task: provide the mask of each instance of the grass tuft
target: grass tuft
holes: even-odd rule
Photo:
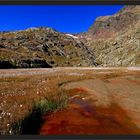
[[[44,97],[44,98],[39,101],[34,103],[32,110],[21,120],[17,123],[13,125],[13,128],[14,134],[38,134],[39,130],[40,127],[43,122],[42,117],[44,115],[46,115],[52,112],[62,109],[67,106],[68,99],[66,94],[62,93],[60,93],[58,94],[52,95]]]

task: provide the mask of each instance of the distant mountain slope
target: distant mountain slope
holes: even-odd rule
[[[96,61],[96,62],[102,66],[140,66],[140,6],[126,6],[117,13],[111,16],[99,17],[98,17],[93,25],[89,28],[88,32],[77,35],[79,37],[92,49],[95,55]]]
[[[50,28],[46,28],[42,27],[43,28],[32,28],[25,30],[21,31],[0,33],[0,68],[20,68],[41,67],[46,67],[67,66],[93,66],[97,64],[94,61],[94,56],[92,52],[80,41],[75,36],[68,34],[60,33]]]

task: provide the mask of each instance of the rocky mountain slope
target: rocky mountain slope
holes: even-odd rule
[[[50,28],[43,27],[37,28],[32,28],[25,30],[21,31],[9,32],[0,32],[0,68],[22,68],[43,67],[50,68],[48,67],[83,66],[140,66],[140,6],[126,6],[114,15],[108,16],[98,17],[90,28],[87,32],[74,35],[62,33],[56,31]]]
[[[74,36],[69,34],[60,33],[50,28],[41,27],[39,28],[31,28],[26,30],[13,32],[1,32],[0,35],[0,68],[26,68],[41,67],[45,67],[47,68],[59,66],[59,67],[68,66],[93,66],[97,64],[94,61],[94,57],[93,53],[89,50],[87,46],[86,46]]]
[[[98,17],[94,23],[89,29],[88,32],[79,34],[78,37],[80,37],[93,51],[95,55],[96,61],[96,62],[102,66],[140,66],[140,6],[126,6],[117,13],[111,16]]]

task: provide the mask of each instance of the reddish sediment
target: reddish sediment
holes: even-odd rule
[[[39,133],[42,135],[61,134],[65,135],[90,134],[139,134],[140,132],[140,131],[127,115],[126,111],[117,104],[116,103],[112,103],[108,106],[107,107],[101,106],[96,106],[90,99],[86,100],[86,98],[91,93],[87,93],[90,92],[85,88],[79,87],[81,88],[75,88],[69,91],[71,96],[75,94],[80,96],[74,96],[76,97],[70,99],[69,105],[68,108],[54,113],[48,116],[43,116],[42,118],[44,122],[40,129]],[[82,97],[84,96],[85,98]]]

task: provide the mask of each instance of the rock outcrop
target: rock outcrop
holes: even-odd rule
[[[77,35],[92,49],[95,55],[96,61],[99,65],[104,66],[140,66],[140,13],[140,6],[126,6],[117,13],[111,16],[99,17],[96,20],[93,25],[89,28],[88,32]]]
[[[0,68],[27,68],[44,67],[48,68],[53,67],[60,67],[83,66],[136,66],[140,66],[140,6],[126,6],[115,14],[110,16],[98,17],[88,31],[86,32],[75,35],[62,33],[56,31],[50,28],[43,27],[37,28],[32,28],[25,30],[21,31],[9,32],[0,32]]]
[[[0,33],[0,64],[1,64],[0,68],[28,68],[43,67],[47,68],[59,66],[59,67],[68,66],[93,66],[97,64],[94,61],[94,56],[93,54],[85,44],[78,40],[75,36],[68,34],[60,33],[50,28],[41,27],[39,28],[32,28],[25,30],[21,31]]]

